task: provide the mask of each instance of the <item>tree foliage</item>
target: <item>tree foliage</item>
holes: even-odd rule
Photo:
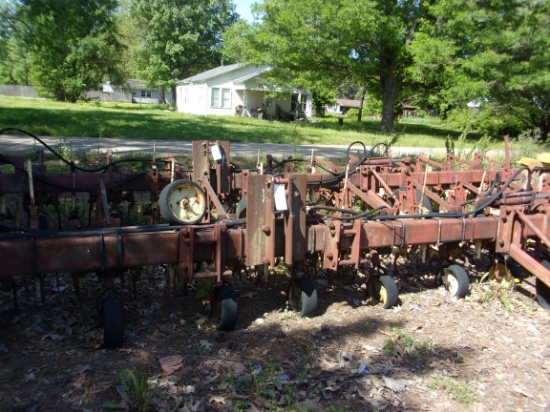
[[[224,29],[234,23],[237,18],[232,2],[228,0],[129,0],[131,14],[134,24],[141,29],[141,38],[139,42],[133,49],[138,76],[151,87],[170,88],[175,84],[175,77],[182,78],[219,65],[222,59],[221,48],[221,34]]]
[[[335,88],[349,82],[383,100],[381,130],[392,130],[396,106],[406,80],[406,69],[413,63],[408,48],[416,29],[418,20],[423,14],[422,0],[336,0],[329,2],[322,0],[313,0],[306,2],[298,2],[291,0],[264,0],[255,10],[259,18],[252,25],[242,21],[227,32],[226,52],[235,59],[260,64],[267,64],[277,69],[291,72],[294,77],[300,77],[306,82],[322,79],[332,84]]]
[[[44,95],[51,95],[60,100],[76,101],[85,90],[98,87],[107,79],[117,81],[121,76],[118,67],[121,47],[116,38],[114,12],[117,5],[117,0],[22,0],[19,15],[29,28],[25,35],[25,39],[30,51],[31,59],[31,80],[36,89]]]
[[[31,59],[28,50],[27,45],[24,40],[24,35],[28,28],[24,22],[19,19],[18,14],[18,3],[14,0],[9,0],[0,4],[0,84],[17,84],[26,85],[30,84],[30,63]]]
[[[449,108],[465,108],[468,101],[476,100],[484,105],[485,115],[476,119],[502,125],[500,132],[515,131],[509,128],[520,121],[524,127],[539,127],[545,137],[550,131],[550,35],[550,2],[535,0],[512,0],[503,2],[486,0],[441,0],[432,3],[413,44],[413,53],[417,62],[410,74],[440,93],[432,93],[431,99],[445,111]],[[507,118],[512,120],[503,122]]]

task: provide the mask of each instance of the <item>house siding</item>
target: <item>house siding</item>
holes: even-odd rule
[[[255,77],[250,77],[249,81],[242,78],[247,76],[255,76],[259,69],[254,66],[244,66],[226,73],[221,74],[198,83],[192,84],[192,78],[186,81],[191,83],[180,82],[177,86],[177,110],[184,113],[214,115],[235,115],[237,106],[243,106],[246,110],[245,114],[249,114],[259,108],[265,109],[264,115],[270,118],[274,118],[276,114],[276,104],[280,107],[282,111],[290,111],[291,101],[290,94],[282,99],[275,99],[271,107],[266,107],[266,98],[269,92]],[[212,88],[231,89],[229,107],[223,108],[211,106]],[[309,94],[306,109],[307,116],[311,116],[311,94]],[[187,103],[185,99],[185,93],[187,93]],[[239,79],[245,80],[244,85]]]

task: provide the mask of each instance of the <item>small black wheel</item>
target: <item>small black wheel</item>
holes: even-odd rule
[[[160,211],[164,219],[169,223],[175,225],[190,224],[194,224],[201,221],[206,211],[206,196],[202,188],[196,183],[190,180],[181,179],[173,182],[165,187],[161,192],[158,203]]]
[[[288,302],[292,310],[300,311],[300,317],[303,317],[311,315],[317,310],[317,301],[318,301],[316,288],[314,283],[306,277],[303,276],[297,279],[293,279],[290,284],[288,290]]]
[[[536,278],[535,286],[536,288],[536,299],[538,303],[542,308],[546,310],[550,310],[550,288],[543,282],[538,278]],[[542,259],[541,263],[545,268],[550,269],[550,262]]]
[[[382,275],[380,276],[371,277],[367,285],[367,292],[369,297],[370,297],[382,305],[384,309],[388,309],[398,304],[399,296],[398,289],[392,277],[388,275]]]
[[[454,264],[456,265],[451,265],[447,268],[445,268],[442,280],[444,285],[453,297],[464,298],[467,294],[469,290],[469,278],[467,273],[461,266]]]
[[[211,297],[211,317],[219,321],[218,330],[223,331],[230,331],[235,329],[237,318],[237,302],[236,295],[233,288],[228,285],[217,285],[212,288]]]
[[[124,308],[122,299],[118,297],[111,297],[103,299],[101,307],[101,316],[104,332],[104,347],[110,349],[114,349],[122,347],[123,343],[124,327]]]

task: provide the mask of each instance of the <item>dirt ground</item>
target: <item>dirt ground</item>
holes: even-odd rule
[[[203,299],[208,284],[197,284],[185,294],[181,286],[174,297],[168,297],[162,267],[141,274],[135,297],[131,273],[116,285],[125,305],[125,345],[119,350],[103,349],[103,333],[98,321],[98,303],[103,288],[94,273],[83,276],[80,294],[76,294],[69,274],[45,277],[43,306],[35,286],[17,278],[18,309],[14,311],[12,291],[0,293],[0,411],[103,411],[112,410],[161,411],[461,411],[550,411],[550,313],[541,309],[533,299],[534,279],[529,277],[511,291],[491,282],[478,282],[488,267],[466,265],[472,282],[470,294],[464,299],[452,299],[444,288],[434,288],[434,278],[421,263],[399,258],[395,276],[400,292],[400,304],[389,311],[367,302],[362,275],[349,272],[330,277],[310,274],[317,286],[319,305],[315,316],[301,319],[296,312],[285,309],[287,277],[280,273],[273,274],[265,285],[258,287],[253,273],[230,279],[238,295],[238,320],[235,332],[218,332]]]

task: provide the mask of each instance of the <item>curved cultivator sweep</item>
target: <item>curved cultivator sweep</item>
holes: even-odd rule
[[[334,166],[312,156],[306,163],[306,173],[294,173],[294,160],[268,158],[267,164],[253,170],[241,169],[231,162],[229,142],[193,141],[191,165],[183,165],[172,159],[150,159],[151,169],[138,173],[122,173],[111,155],[104,166],[89,170],[68,162],[71,172],[64,174],[48,173],[40,155],[37,165],[18,157],[0,156],[4,172],[0,174],[0,253],[2,260],[0,279],[5,287],[15,287],[14,276],[30,276],[40,280],[50,273],[72,272],[77,292],[80,276],[93,272],[103,279],[107,289],[101,305],[106,347],[122,346],[124,308],[113,287],[112,279],[128,270],[150,265],[165,265],[169,278],[169,293],[177,280],[187,282],[206,277],[214,280],[210,295],[212,314],[218,318],[220,330],[233,330],[237,317],[237,298],[229,280],[242,267],[254,267],[258,274],[268,275],[270,268],[283,261],[291,277],[287,291],[289,305],[303,316],[314,314],[318,298],[314,279],[303,274],[305,265],[314,262],[315,268],[334,273],[348,267],[366,276],[367,294],[386,309],[399,303],[398,289],[380,257],[397,251],[408,253],[412,249],[424,259],[438,262],[436,282],[444,284],[453,296],[464,297],[469,290],[469,275],[456,258],[467,254],[474,259],[488,253],[492,263],[489,272],[494,279],[512,283],[522,267],[536,277],[537,301],[547,309],[550,303],[550,266],[547,261],[550,248],[550,197],[549,174],[544,172],[545,163],[529,159],[521,168],[511,169],[508,152],[503,164],[478,154],[469,162],[449,154],[445,164],[421,157],[395,159],[387,154],[379,155],[359,142],[348,147],[345,166]],[[137,209],[148,224],[129,226],[123,210]],[[351,147],[359,147],[359,152],[352,153]]]

